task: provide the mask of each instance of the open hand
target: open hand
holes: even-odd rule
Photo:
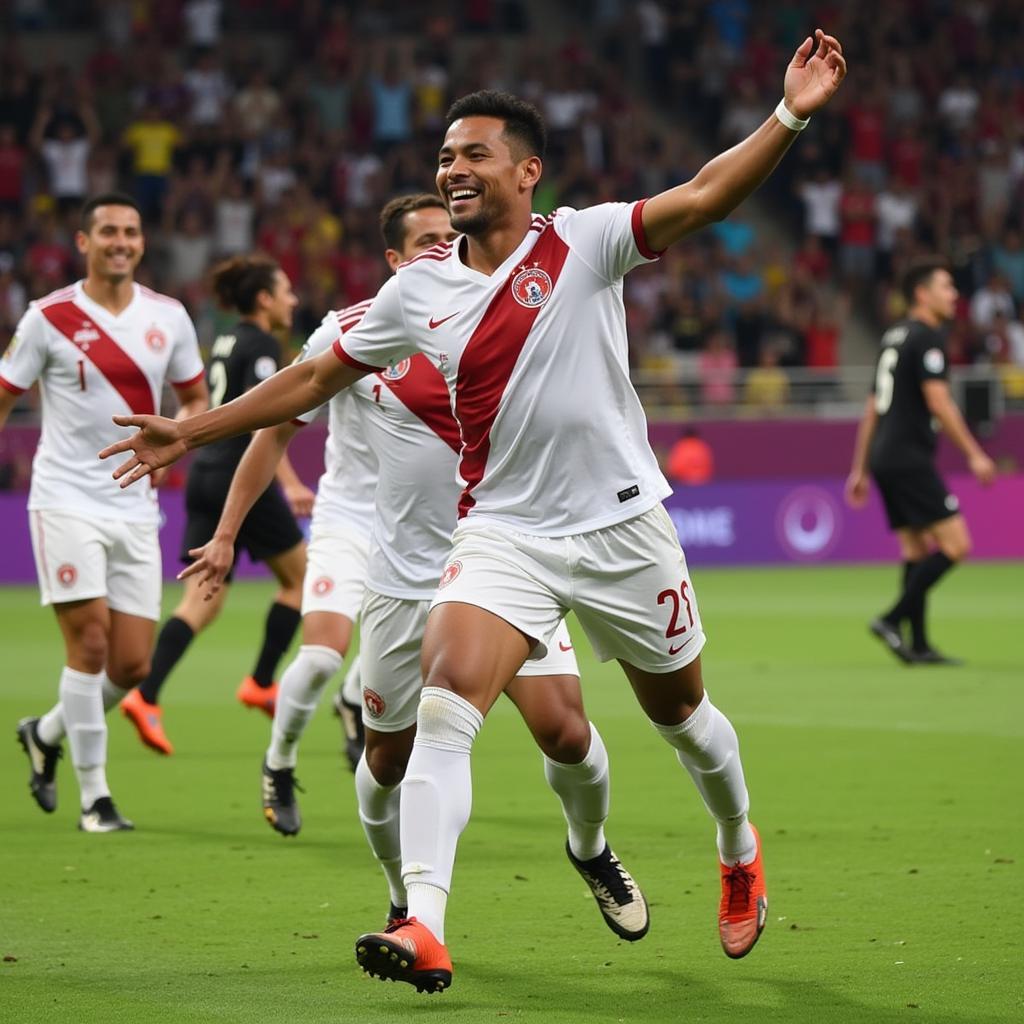
[[[868,476],[864,473],[851,472],[846,482],[845,489],[845,497],[848,505],[854,508],[860,508],[864,506],[868,499],[870,488]]]
[[[135,434],[104,449],[99,454],[99,458],[104,459],[123,452],[132,452],[132,456],[113,471],[114,479],[120,480],[120,487],[125,488],[162,467],[171,465],[186,453],[188,447],[180,436],[179,425],[175,420],[152,415],[113,416],[113,422],[119,426],[134,426],[140,428]]]
[[[189,550],[189,555],[195,560],[178,574],[177,579],[182,580],[192,576],[198,576],[198,587],[208,586],[205,600],[211,600],[223,584],[234,563],[235,552],[233,540],[216,536],[204,546]]]
[[[283,495],[293,515],[299,518],[306,518],[311,517],[316,494],[302,483],[294,485],[283,487]]]
[[[987,456],[983,451],[968,458],[968,465],[971,472],[980,483],[987,486],[993,482],[997,473],[997,467],[993,460]]]
[[[809,36],[796,51],[786,73],[784,81],[785,105],[796,118],[805,119],[828,102],[837,90],[846,73],[846,62],[842,55],[842,47],[836,38],[817,29],[813,38]]]

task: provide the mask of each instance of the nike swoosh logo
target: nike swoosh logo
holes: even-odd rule
[[[566,645],[560,641],[559,644],[559,650],[563,652],[567,652],[573,650],[573,644]]]
[[[692,636],[677,647],[670,645],[668,654],[674,655],[680,652],[688,643],[692,641],[693,637]]]
[[[461,311],[459,311],[454,314],[452,314],[439,320],[434,320],[432,317],[428,322],[428,327],[432,330],[437,328],[449,320],[459,315]]]

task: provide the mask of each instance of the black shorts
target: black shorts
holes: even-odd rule
[[[243,548],[253,561],[265,561],[291,549],[305,539],[277,484],[272,484],[257,500],[243,522],[235,546],[235,558]],[[189,471],[186,487],[186,506],[187,518],[180,558],[187,565],[194,560],[187,552],[210,541],[218,524],[233,474],[220,468],[193,465]]]
[[[894,530],[905,528],[920,529],[958,514],[959,506],[956,497],[949,493],[944,482],[932,465],[927,464],[918,467],[898,468],[872,468],[872,474],[881,494],[890,528]]]

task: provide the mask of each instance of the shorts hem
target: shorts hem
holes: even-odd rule
[[[707,642],[707,635],[702,635],[700,643],[691,650],[688,644],[686,653],[679,656],[662,661],[646,661],[641,664],[640,660],[595,652],[599,661],[604,662],[615,660],[621,660],[642,671],[660,675],[668,673],[685,667],[697,659],[702,652]]]
[[[416,725],[417,719],[415,714],[407,723],[395,725],[390,723],[385,725],[371,721],[364,713],[364,727],[376,732],[390,734],[396,733],[404,730]]]

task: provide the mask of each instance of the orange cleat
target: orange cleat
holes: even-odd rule
[[[397,920],[382,932],[361,935],[356,943],[356,960],[367,974],[385,980],[403,981],[414,986],[418,992],[442,992],[452,985],[452,964],[446,947],[438,941],[429,929],[415,918]]]
[[[173,747],[165,733],[162,721],[162,707],[147,702],[138,689],[132,689],[121,701],[120,708],[123,715],[130,720],[137,730],[140,739],[145,745],[158,752],[168,756],[173,754]]]
[[[743,958],[755,945],[765,925],[768,905],[762,859],[762,847],[757,829],[752,827],[755,836],[757,853],[753,861],[748,864],[737,863],[731,866],[720,864],[722,891],[719,913],[719,930],[722,947],[728,957],[735,959]]]
[[[236,692],[237,699],[244,705],[261,710],[273,719],[279,685],[275,682],[268,687],[261,687],[252,676],[247,676],[239,686]]]

